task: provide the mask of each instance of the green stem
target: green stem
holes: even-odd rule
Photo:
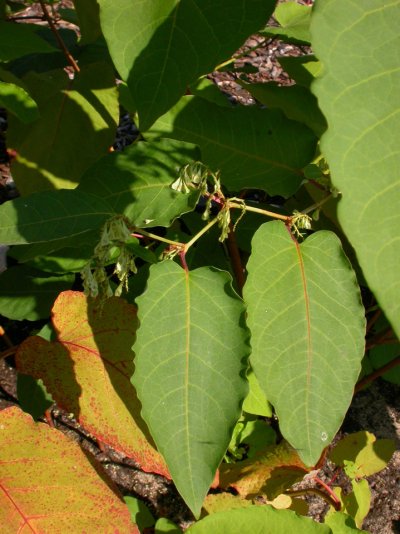
[[[42,9],[44,17],[48,23],[50,28],[54,35],[59,45],[71,66],[76,73],[80,73],[80,69],[75,60],[69,51],[65,44],[54,23],[51,17],[43,0],[39,0],[39,3]]]
[[[339,503],[330,496],[323,491],[316,488],[309,488],[302,490],[288,490],[284,493],[290,496],[300,496],[307,495],[312,493],[320,497],[324,500],[336,510],[339,511],[341,507],[340,502]]]
[[[203,235],[216,223],[218,222],[218,216],[211,221],[204,227],[188,242],[182,245],[185,253],[186,254],[189,248]]]
[[[241,209],[243,210],[261,214],[273,218],[282,220],[286,222],[290,222],[291,216],[287,216],[259,208],[257,208],[243,204],[237,203],[229,200],[228,199],[227,204],[229,208]]]
[[[301,211],[302,214],[307,214],[312,211],[319,208],[324,204],[332,197],[332,193],[329,193],[322,199],[318,202]]]
[[[181,250],[184,246],[184,244],[182,243],[167,239],[152,233],[146,231],[138,227],[137,231],[138,235],[139,233],[141,234],[152,239],[171,245]]]
[[[366,376],[357,383],[353,392],[357,393],[367,385],[384,374],[400,364],[400,355],[388,363],[375,371],[369,375]]]

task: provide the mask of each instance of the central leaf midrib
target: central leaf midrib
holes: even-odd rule
[[[311,372],[313,360],[311,332],[310,315],[310,305],[307,284],[303,259],[299,244],[295,238],[293,238],[295,245],[298,258],[300,271],[302,282],[304,298],[306,322],[307,328],[307,366],[306,377],[307,385],[305,389],[305,414],[307,423],[306,428],[307,439],[309,448],[311,450],[312,445],[310,433],[310,427],[309,423],[310,419],[309,414],[309,399],[311,391]]]
[[[192,490],[192,494],[194,495],[193,479],[192,474],[192,467],[190,447],[189,416],[189,412],[190,408],[189,403],[189,370],[190,354],[191,332],[191,304],[189,272],[184,269],[185,283],[185,315],[186,319],[185,324],[186,329],[185,342],[185,378],[184,389],[185,401],[184,399],[185,407],[185,437],[187,453],[188,467],[188,478],[189,478]]]

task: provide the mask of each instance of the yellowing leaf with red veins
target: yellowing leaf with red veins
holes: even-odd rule
[[[220,468],[220,486],[224,488],[230,487],[235,489],[241,497],[255,496],[261,493],[266,495],[269,500],[282,493],[296,482],[302,479],[309,470],[301,461],[296,451],[285,442],[283,442],[278,445],[268,447],[251,459],[233,464],[222,464]]]
[[[139,534],[137,527],[132,523],[129,511],[114,487],[105,481],[104,474],[96,470],[79,446],[59,431],[41,423],[35,423],[31,417],[14,406],[0,412],[0,522],[3,534],[13,534],[18,532],[65,533],[99,532],[110,534],[120,533]]]
[[[38,336],[31,337],[24,341],[18,350],[16,358],[18,370],[43,380],[46,387],[60,407],[73,414],[84,428],[98,439],[135,460],[144,471],[157,473],[170,478],[165,462],[154,446],[145,424],[140,415],[141,407],[129,378],[133,373],[133,353],[131,349],[134,341],[137,321],[135,308],[122,299],[110,297],[101,309],[95,299],[89,299],[79,292],[67,291],[59,295],[52,309],[52,322],[57,335],[57,341],[49,342]]]

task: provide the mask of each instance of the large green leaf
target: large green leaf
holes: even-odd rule
[[[74,275],[68,274],[61,276],[49,276],[43,273],[36,271],[25,265],[11,267],[0,275],[0,313],[5,317],[16,320],[21,320],[25,319],[33,321],[39,319],[49,317],[51,308],[57,296],[60,292],[70,288],[74,280]]]
[[[244,305],[232,290],[228,273],[205,267],[187,273],[174,262],[164,262],[151,267],[147,290],[138,300],[140,326],[134,348],[136,355],[135,362],[136,370],[132,378],[143,407],[142,413],[159,450],[165,458],[177,488],[195,515],[199,514],[203,501],[229,443],[233,428],[240,415],[240,406],[247,392],[247,384],[243,377],[249,351],[247,342],[248,332],[243,323]]]
[[[400,1],[369,0],[364,2],[349,2],[345,0],[326,0],[316,3],[312,25],[313,45],[318,56],[324,64],[324,74],[312,87],[330,126],[322,141],[322,149],[329,162],[333,183],[343,193],[338,208],[339,221],[355,250],[364,275],[371,288],[396,332],[400,337],[400,280],[397,267],[400,263],[400,173],[400,149],[397,137],[400,127],[400,76],[399,63],[400,35],[398,27],[400,16]]]
[[[61,190],[59,191],[49,191],[37,193],[24,198],[18,198],[0,206],[0,242],[7,245],[17,244],[40,243],[46,241],[58,240],[65,237],[85,235],[90,230],[99,229],[104,222],[114,214],[106,201],[83,191],[73,190]]]
[[[339,239],[331,232],[318,232],[309,237],[300,246],[282,222],[274,221],[260,226],[252,241],[252,253],[247,265],[248,277],[243,293],[248,307],[248,323],[252,333],[252,350],[251,361],[255,373],[270,402],[274,405],[280,421],[280,428],[284,436],[298,451],[303,461],[308,465],[315,465],[322,451],[330,442],[339,428],[352,397],[354,385],[359,375],[364,349],[365,319],[355,275],[342,250]]]
[[[241,534],[246,533],[281,534],[292,532],[298,534],[331,534],[331,529],[326,525],[313,521],[312,519],[300,516],[293,512],[288,510],[277,510],[269,505],[260,506],[254,505],[246,508],[234,509],[209,515],[197,523],[190,527],[187,531],[188,534]]]
[[[267,190],[270,195],[290,196],[297,190],[303,179],[301,169],[311,161],[314,156],[317,139],[306,126],[288,119],[278,110],[262,110],[256,107],[239,107],[230,109],[213,104],[201,98],[188,96],[182,98],[176,106],[154,124],[150,132],[150,136],[164,136],[191,142],[200,146],[203,161],[213,169],[220,170],[223,184],[234,192],[244,188],[258,188]]]
[[[38,104],[41,118],[28,125],[22,124],[15,118],[11,118],[8,136],[9,145],[17,150],[18,156],[13,165],[13,176],[21,193],[26,194],[46,189],[72,188],[77,184],[83,172],[108,151],[113,142],[119,114],[118,97],[112,65],[104,62],[81,67],[80,73],[71,81],[62,69],[41,74],[30,73],[22,79],[30,94]]]
[[[127,81],[136,103],[139,115],[141,132],[147,130],[156,119],[174,105],[185,92],[188,85],[193,82],[201,75],[212,71],[217,64],[231,56],[243,43],[248,36],[261,28],[272,12],[275,4],[275,0],[242,0],[238,3],[227,0],[136,0],[99,0],[101,24],[113,61],[123,80]]]
[[[57,50],[43,39],[36,34],[38,27],[37,25],[29,24],[18,24],[11,22],[0,21],[0,61],[9,61],[28,54],[39,53],[49,53],[54,52]]]
[[[326,130],[326,122],[324,117],[318,107],[317,100],[309,89],[296,84],[291,86],[280,86],[274,83],[269,83],[251,84],[242,82],[241,85],[248,91],[260,102],[269,108],[277,108],[282,110],[289,119],[295,120],[303,123],[309,127],[318,137]]]
[[[115,212],[123,214],[131,220],[133,224],[139,227],[169,226],[176,217],[194,208],[199,196],[199,192],[195,190],[188,194],[175,191],[171,188],[172,183],[178,178],[180,168],[200,158],[199,150],[191,144],[165,139],[154,143],[140,142],[128,148],[122,153],[113,153],[104,157],[88,170],[82,178],[79,189],[94,194],[103,198],[112,206]]]

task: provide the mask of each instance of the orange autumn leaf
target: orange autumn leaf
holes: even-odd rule
[[[46,387],[60,407],[73,414],[84,428],[98,439],[135,460],[144,471],[157,473],[170,478],[165,461],[155,448],[145,424],[140,415],[141,407],[130,379],[134,368],[132,346],[134,342],[137,323],[135,307],[120,298],[109,298],[106,306],[100,308],[96,300],[87,298],[82,292],[66,291],[59,295],[52,309],[52,323],[57,335],[57,341],[50,342],[38,336],[30,337],[21,344],[16,356],[17,368],[21,372],[43,380]]]
[[[139,530],[132,522],[129,511],[121,497],[111,483],[105,481],[104,473],[96,470],[87,456],[76,443],[59,431],[41,423],[35,423],[31,417],[16,407],[10,407],[0,412],[0,523],[4,534],[13,534],[17,532],[38,532],[56,533],[67,532],[98,532],[110,534],[122,533],[139,534]]]
[[[225,488],[231,487],[236,490],[241,497],[249,497],[264,493],[271,500],[278,495],[287,489],[293,484],[303,478],[305,474],[309,471],[300,459],[297,453],[288,443],[284,441],[278,445],[269,446],[254,457],[244,461],[233,464],[222,464],[220,467],[220,487]]]

